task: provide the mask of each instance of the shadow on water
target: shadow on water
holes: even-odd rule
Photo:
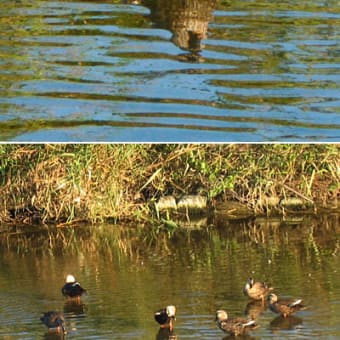
[[[259,0],[255,2],[206,0],[172,1],[150,0],[113,2],[72,0],[63,2],[13,3],[6,0],[0,22],[4,32],[0,39],[1,52],[0,75],[2,94],[0,98],[0,139],[19,141],[219,141],[335,141],[339,139],[338,111],[339,94],[336,74],[338,67],[336,31],[339,19],[335,1],[328,1],[326,5],[309,0],[284,6],[278,1]]]

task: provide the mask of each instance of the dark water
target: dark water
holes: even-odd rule
[[[340,14],[337,0],[270,1],[266,0],[251,1],[177,0],[113,1],[51,1],[5,0],[1,2],[0,25],[0,140],[5,141],[254,141],[340,141],[339,107],[340,102],[339,79],[339,48]]]
[[[171,303],[176,305],[178,310],[175,331],[178,339],[222,339],[225,335],[215,326],[214,315],[216,309],[224,308],[232,315],[243,315],[248,305],[261,327],[252,333],[249,339],[302,339],[338,339],[340,335],[340,275],[339,268],[340,246],[340,232],[338,215],[318,218],[306,217],[284,222],[277,220],[244,223],[215,221],[214,227],[177,231],[171,235],[123,227],[103,226],[97,229],[61,229],[31,234],[22,231],[1,236],[0,275],[0,338],[5,339],[40,339],[45,337],[46,330],[39,320],[41,312],[53,309],[65,312],[69,339],[169,339],[158,335],[158,327],[153,318],[153,312],[164,305]],[[271,311],[252,305],[242,293],[242,286],[249,275],[270,282],[279,296],[301,297],[309,308],[282,322]],[[74,306],[66,304],[60,292],[66,273],[73,273],[88,290],[88,294],[83,300],[84,305]]]

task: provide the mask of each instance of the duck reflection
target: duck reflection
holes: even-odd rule
[[[270,322],[270,328],[273,330],[278,330],[276,329],[285,330],[290,330],[295,329],[298,325],[302,324],[303,320],[300,318],[292,315],[287,317],[286,318],[280,315],[280,316],[277,317]]]
[[[172,32],[172,42],[180,48],[189,52],[184,54],[179,55],[179,60],[194,62],[199,62],[204,61],[200,54],[204,46],[202,41],[207,38],[208,29],[208,25],[212,20],[214,11],[218,2],[217,0],[170,0],[166,1],[162,0],[141,0],[137,2],[149,8],[151,12],[150,17],[156,27],[168,30]],[[131,0],[126,2],[136,4],[136,1]]]
[[[240,339],[247,340],[254,340],[259,339],[255,337],[248,334],[243,334],[245,335],[238,335],[237,337],[229,335],[221,339],[224,340],[233,340],[237,339],[240,340]]]
[[[64,314],[73,315],[79,315],[84,314],[85,310],[85,304],[81,302],[70,300],[69,300],[65,302],[64,307]]]
[[[43,338],[45,340],[57,340],[66,339],[66,335],[64,334],[52,333],[49,332],[45,333],[45,334]]]
[[[170,331],[168,328],[159,328],[159,330],[156,336],[156,340],[178,340],[178,338],[174,331]]]
[[[267,304],[262,302],[261,300],[257,301],[253,300],[246,305],[244,313],[247,316],[251,319],[256,320],[267,308]]]

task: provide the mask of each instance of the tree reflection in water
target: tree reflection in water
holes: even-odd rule
[[[162,0],[143,0],[139,1],[133,0],[128,0],[123,3],[140,4],[149,8],[151,12],[150,17],[155,27],[168,30],[172,32],[172,42],[181,49],[188,52],[178,56],[179,59],[187,62],[200,62],[204,61],[200,53],[204,47],[203,40],[207,38],[208,30],[208,25],[212,20],[214,11],[217,5],[217,0],[170,0],[166,1]]]

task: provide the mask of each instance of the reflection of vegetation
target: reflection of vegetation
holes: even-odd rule
[[[149,279],[162,296],[167,299],[172,296],[172,290],[169,291],[169,279],[174,292],[184,289],[189,292],[201,292],[203,284],[213,297],[217,305],[228,297],[243,302],[241,289],[237,289],[250,274],[260,278],[274,285],[276,290],[288,295],[295,295],[296,285],[300,286],[313,287],[313,294],[321,300],[334,291],[333,283],[339,282],[335,278],[338,270],[339,249],[339,229],[337,225],[337,215],[316,220],[308,218],[301,223],[291,226],[284,222],[269,220],[265,221],[241,223],[213,223],[215,227],[196,230],[179,228],[170,235],[166,232],[146,227],[135,227],[105,225],[89,227],[48,228],[26,232],[27,227],[13,227],[7,232],[0,235],[1,258],[9,260],[20,257],[25,258],[35,258],[43,276],[50,275],[50,270],[41,270],[42,259],[72,258],[78,258],[81,266],[91,267],[89,263],[84,264],[84,261],[94,262],[96,267],[104,261],[106,268],[122,268],[135,272],[140,279],[151,267],[156,276]],[[145,292],[142,288],[141,295],[136,293],[141,301],[145,301]],[[309,239],[310,231],[308,227],[313,228],[313,245]],[[224,294],[218,289],[219,294],[214,293],[216,287],[222,285]],[[210,301],[206,308],[214,308]],[[315,247],[319,250],[320,254],[315,254]],[[203,276],[206,283],[200,282]]]
[[[3,222],[53,222],[57,223],[87,221],[99,222],[106,220],[138,219],[140,221],[150,220],[153,214],[151,208],[158,197],[166,195],[200,194],[207,197],[211,205],[222,200],[236,200],[246,204],[257,213],[269,212],[272,207],[270,202],[275,201],[275,209],[289,209],[279,203],[290,197],[297,197],[314,203],[318,200],[327,201],[338,193],[339,174],[338,145],[159,145],[1,145],[0,150],[1,196],[0,217]]]
[[[61,228],[49,227],[7,227],[0,235],[1,249],[14,250],[19,253],[32,252],[39,254],[49,250],[51,254],[70,253],[102,253],[114,257],[123,254],[138,261],[151,255],[164,259],[168,255],[180,258],[185,266],[201,265],[206,266],[217,261],[225,261],[225,255],[241,252],[247,253],[255,262],[247,264],[251,267],[258,267],[258,258],[263,258],[272,264],[275,268],[275,262],[284,258],[286,262],[296,261],[302,264],[307,263],[322,268],[322,256],[335,257],[339,255],[339,245],[337,220],[338,216],[334,214],[329,216],[325,215],[318,218],[306,217],[299,222],[291,225],[284,220],[274,219],[262,219],[244,222],[212,221],[214,228],[191,229],[179,228],[170,233],[157,227],[129,226],[122,227],[109,225],[68,227]]]
[[[216,6],[217,2],[216,0],[192,0],[188,1],[174,0],[170,0],[165,2],[161,0],[145,0],[141,2],[151,9],[151,20],[159,27],[170,30],[173,34],[172,41],[178,46],[183,49],[188,50],[194,53],[201,51],[201,41],[207,38],[208,23],[212,20],[212,13]]]
[[[46,76],[44,66],[41,59],[37,60],[32,60],[27,48],[28,43],[24,40],[31,37],[42,31],[44,26],[43,19],[39,16],[32,15],[14,14],[18,4],[11,2],[1,3],[2,7],[1,12],[5,15],[0,16],[0,24],[2,32],[0,34],[0,45],[3,47],[0,52],[1,65],[0,72],[0,82],[2,90],[2,97],[15,95],[16,82],[21,81],[25,81],[29,79],[40,79]],[[40,5],[25,0],[20,2],[21,7],[27,6],[32,13]]]
[[[338,292],[338,267],[339,253],[333,255],[340,235],[336,215],[317,220],[307,217],[305,221],[293,225],[277,220],[242,223],[213,223],[215,227],[198,230],[187,230],[179,229],[170,237],[163,232],[153,235],[154,228],[117,226],[103,225],[99,227],[55,228],[43,229],[38,233],[25,233],[27,227],[11,229],[12,233],[0,237],[1,260],[3,272],[3,286],[13,294],[13,282],[25,282],[25,290],[19,296],[31,295],[47,304],[58,304],[62,302],[60,291],[64,272],[79,271],[80,281],[89,287],[86,315],[87,325],[94,329],[103,329],[108,322],[107,330],[112,331],[112,320],[125,324],[133,330],[144,327],[143,319],[149,319],[151,329],[157,332],[151,312],[168,300],[178,304],[181,315],[179,330],[191,315],[190,324],[196,325],[213,312],[219,306],[229,307],[241,312],[248,301],[242,294],[242,284],[250,273],[273,284],[280,293],[304,298],[310,306],[314,297],[322,302],[313,306],[312,311],[323,310],[325,301],[337,301],[334,293]],[[313,236],[315,244],[322,253],[320,266],[307,254],[313,250],[305,236],[309,234],[308,226],[314,229]],[[265,327],[273,317],[265,312],[262,316],[268,321],[260,323]],[[19,265],[23,266],[22,272],[18,271]],[[284,326],[275,324],[279,328]]]
[[[85,273],[93,278],[98,274],[108,273],[110,285],[116,278],[116,270],[129,271],[129,276],[123,275],[128,283],[136,279],[138,285],[147,278],[148,289],[132,289],[138,308],[149,307],[144,291],[152,291],[158,301],[174,298],[174,303],[178,304],[178,295],[174,292],[194,292],[189,299],[201,299],[202,290],[208,295],[206,309],[212,311],[227,299],[244,306],[245,300],[241,290],[234,287],[241,287],[247,277],[253,275],[271,283],[279,293],[296,296],[296,287],[305,287],[304,298],[316,296],[320,300],[326,299],[336,290],[339,256],[339,238],[338,215],[317,219],[306,217],[301,223],[291,224],[277,219],[240,223],[221,221],[211,221],[214,227],[195,230],[178,228],[171,235],[154,227],[101,225],[92,227],[34,228],[29,232],[27,227],[12,227],[0,234],[0,258],[7,263],[21,263],[27,259],[34,259],[34,267],[38,275],[48,282],[54,277],[56,282],[62,282],[59,269],[55,270],[55,266],[62,258],[67,264],[65,271],[86,269]],[[50,300],[50,287],[44,284],[48,298]],[[30,262],[23,270],[28,271],[33,270]],[[309,241],[311,227],[313,231],[313,244]],[[76,262],[76,265],[68,263],[70,259]],[[106,286],[100,281],[105,292]],[[316,255],[315,248],[320,252]]]

